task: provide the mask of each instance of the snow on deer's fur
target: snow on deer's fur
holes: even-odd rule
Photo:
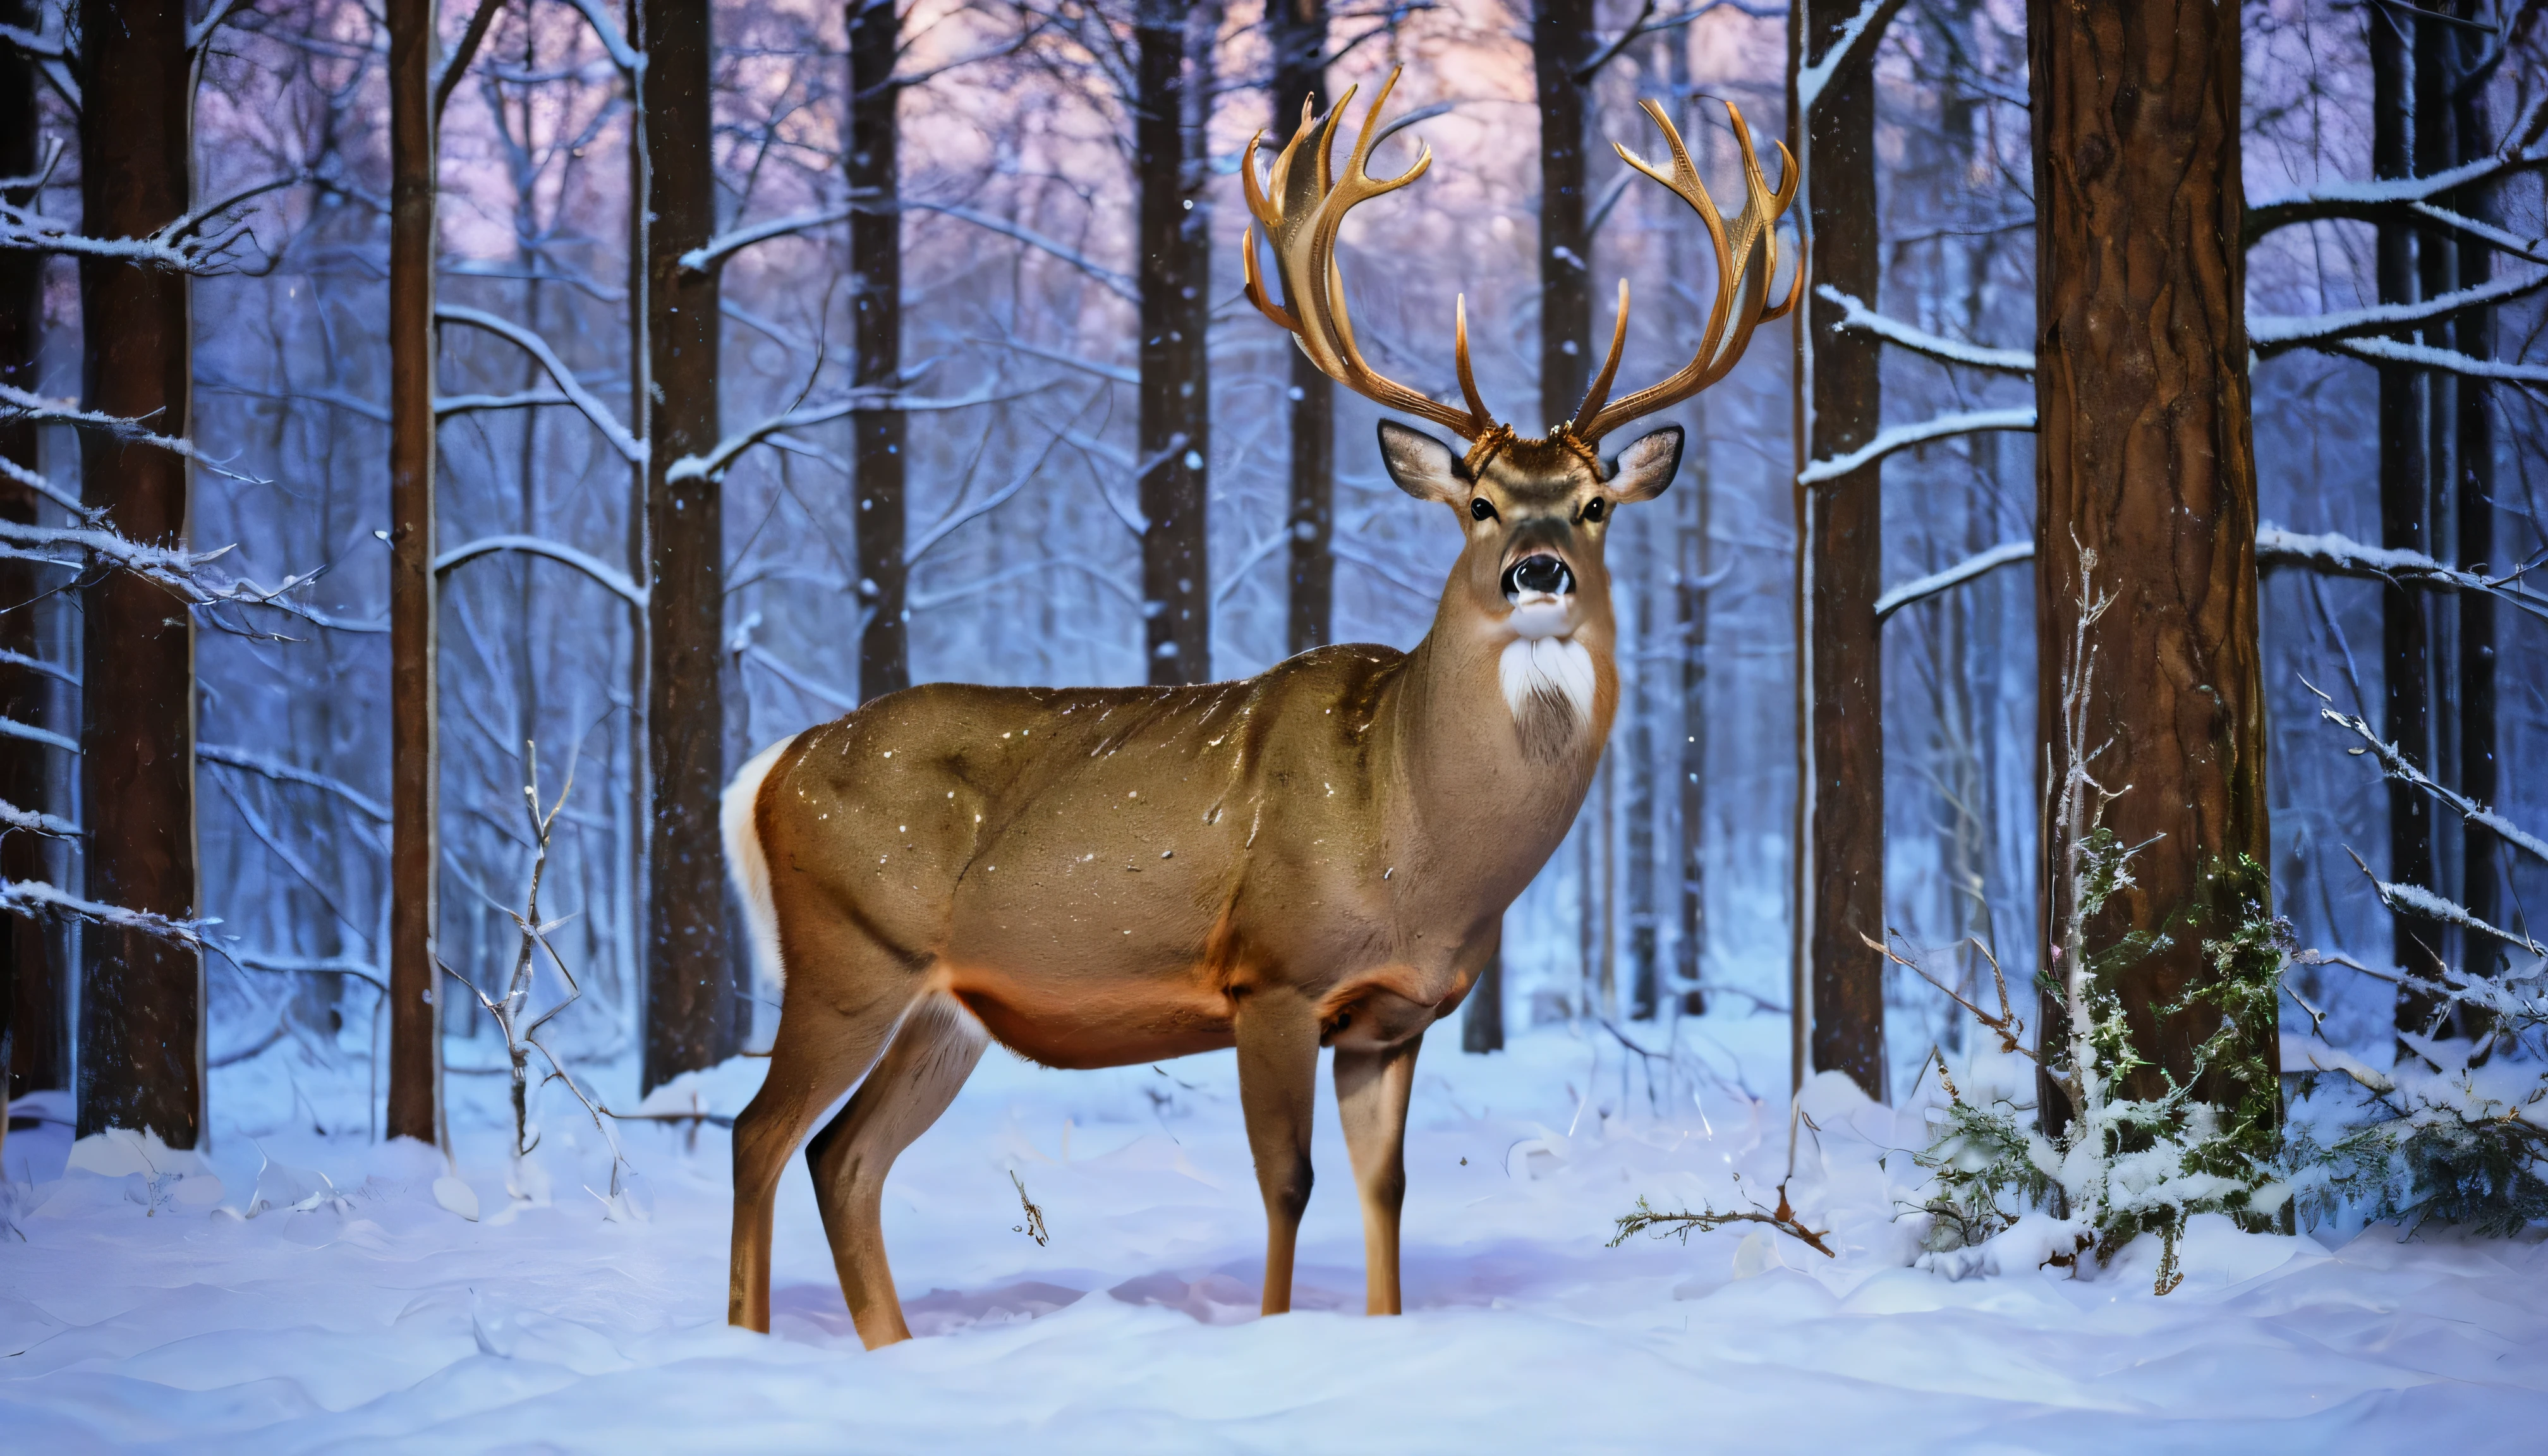
[[[1394,180],[1364,171],[1394,75],[1375,100],[1341,177],[1330,166],[1339,109],[1303,125],[1262,181],[1248,169],[1248,204],[1276,258],[1284,304],[1268,297],[1247,237],[1248,297],[1333,378],[1371,399],[1456,432],[1467,453],[1393,422],[1379,427],[1385,466],[1408,494],[1447,505],[1467,538],[1428,634],[1410,653],[1366,644],[1320,648],[1243,682],[1178,687],[1021,689],[936,683],[889,695],[762,753],[729,788],[724,827],[759,953],[785,988],[766,1085],[736,1123],[730,1320],[767,1330],[774,1195],[782,1163],[833,1098],[860,1088],[809,1148],[820,1210],[851,1312],[870,1346],[908,1337],[880,1239],[879,1195],[891,1160],[949,1106],[990,1038],[1047,1065],[1096,1068],[1236,1046],[1244,1117],[1270,1226],[1262,1310],[1288,1310],[1295,1236],[1311,1188],[1311,1117],[1319,1047],[1334,1046],[1337,1098],[1365,1219],[1369,1310],[1396,1313],[1404,1128],[1420,1033],[1457,1007],[1497,949],[1503,912],[1563,839],[1586,792],[1619,696],[1603,540],[1611,505],[1655,498],[1678,469],[1683,431],[1664,427],[1604,460],[1594,447],[1615,426],[1697,394],[1733,368],[1757,325],[1792,308],[1802,278],[1773,307],[1776,219],[1793,196],[1792,162],[1771,190],[1737,113],[1747,202],[1731,221],[1717,213],[1666,114],[1648,104],[1672,150],[1669,171],[1620,153],[1697,212],[1719,258],[1718,295],[1696,357],[1663,383],[1611,403],[1627,301],[1606,361],[1574,418],[1541,438],[1519,438],[1478,400],[1461,319],[1456,360],[1467,407],[1442,405],[1372,371],[1357,349],[1331,253],[1346,211],[1420,176],[1431,152]]]

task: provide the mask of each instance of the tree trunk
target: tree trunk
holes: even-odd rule
[[[1706,584],[1712,558],[1709,540],[1712,493],[1706,407],[1703,400],[1697,405],[1686,491],[1688,501],[1679,560],[1679,616],[1684,635],[1680,684],[1684,732],[1679,755],[1679,931],[1677,970],[1684,1015],[1704,1015],[1703,979],[1708,923],[1705,912],[1705,840],[1708,723],[1708,648],[1710,605]]]
[[[646,66],[643,116],[648,164],[649,520],[649,754],[653,808],[649,870],[648,1001],[642,1090],[733,1054],[736,1006],[718,810],[724,776],[723,643],[723,550],[720,483],[705,473],[673,479],[676,462],[711,451],[719,439],[719,300],[716,274],[683,270],[680,256],[710,241],[716,224],[711,122],[710,7],[681,0],[645,0]]]
[[[2086,769],[2119,793],[2101,817],[2123,846],[2139,846],[2131,876],[2087,925],[2091,949],[2121,949],[2136,935],[2162,939],[2115,973],[2134,1045],[2146,1062],[2125,1077],[2121,1096],[2150,1097],[2194,1072],[2196,1046],[2221,1021],[2210,1005],[2162,1014],[2217,977],[2203,945],[2269,907],[2262,689],[2257,632],[2256,502],[2240,245],[2239,41],[2237,8],[2215,0],[2085,7],[2036,0],[2029,10],[2038,227],[2039,708],[2048,783],[2061,784],[2071,765],[2063,698],[2072,689]],[[2072,846],[2048,800],[2043,836],[2047,968],[2057,972],[2058,928],[2070,913]],[[2112,607],[2081,630],[2083,594],[2111,594]],[[2255,1048],[2274,1066],[2274,1030],[2269,1018]],[[2198,1094],[2222,1102],[2234,1092],[2217,1076]],[[2058,1101],[2046,1101],[2048,1126],[2064,1116]]]
[[[1138,500],[1146,525],[1142,539],[1143,595],[1148,682],[1164,685],[1210,679],[1210,589],[1207,535],[1210,382],[1207,336],[1212,299],[1208,137],[1221,4],[1182,5],[1165,0],[1139,0],[1137,23],[1138,72],[1135,130],[1139,205],[1139,318]]]
[[[1873,464],[1799,494],[1799,536],[1802,772],[1798,908],[1808,1053],[1812,1071],[1842,1070],[1872,1098],[1885,1097],[1883,956],[1866,943],[1884,939],[1884,835],[1881,642],[1873,605],[1881,591],[1881,469]],[[1875,84],[1872,35],[1858,42],[1845,65],[1828,80],[1801,129],[1812,278],[1873,304],[1881,284],[1874,142]],[[1818,297],[1809,298],[1798,339],[1797,386],[1805,400],[1804,446],[1809,460],[1839,456],[1866,443],[1881,427],[1877,341],[1839,329],[1841,310]],[[1860,8],[1856,0],[1804,0],[1798,52],[1802,64],[1817,63]]]
[[[2378,365],[2379,497],[2383,546],[2425,553],[2432,550],[2428,518],[2428,460],[2423,381],[2412,365]],[[2392,585],[2383,589],[2385,734],[2415,766],[2429,769],[2434,762],[2429,696],[2429,624],[2427,594]],[[2386,7],[2374,4],[2365,11],[2373,74],[2373,173],[2379,179],[2405,178],[2412,173],[2413,55],[2406,24]],[[2435,887],[2434,837],[2430,803],[2418,788],[2393,781],[2388,787],[2391,880]],[[2376,232],[2375,269],[2380,303],[2411,303],[2418,297],[2414,228],[2384,223]],[[2430,920],[2399,914],[2394,921],[2394,964],[2412,969],[2433,970],[2440,927]],[[2401,987],[2394,1017],[2398,1030],[2422,1032],[2437,1008],[2431,998]]]
[[[1331,642],[1334,560],[1331,548],[1333,513],[1334,396],[1333,383],[1300,348],[1286,348],[1289,365],[1290,485],[1288,652],[1297,654]],[[1305,103],[1332,105],[1334,98],[1322,96],[1327,26],[1326,0],[1270,0],[1269,35],[1274,56],[1271,137],[1287,142],[1300,123]]]
[[[69,1085],[68,1001],[50,928],[34,917],[11,917],[0,928],[0,1099]],[[45,254],[31,250],[0,250],[0,383],[31,392],[40,390]],[[38,168],[37,68],[19,48],[0,45],[0,176],[29,176]],[[45,587],[31,564],[10,559],[0,564],[0,648],[32,660],[38,653],[35,600]],[[58,811],[46,792],[53,767],[44,757],[58,751],[26,739],[0,740],[0,800],[34,811]],[[0,663],[0,716],[42,726],[51,694],[46,674]],[[14,881],[50,878],[45,840],[21,831],[0,839],[0,874]],[[42,469],[39,430],[24,419],[0,421],[0,457],[30,473]],[[28,488],[0,477],[0,517],[22,525],[37,523],[38,496]],[[0,16],[28,31],[39,30],[40,18],[34,0],[4,0]],[[33,208],[34,189],[10,191],[10,203]]]
[[[1503,1008],[1502,964],[1500,947],[1472,988],[1464,1007],[1462,1027],[1462,1048],[1465,1053],[1485,1054],[1502,1049],[1505,1042]]]
[[[895,0],[851,0],[847,7],[851,87],[848,185],[863,205],[849,220],[854,314],[855,387],[892,390],[900,388],[901,309],[901,231],[898,208],[898,86],[892,81],[900,35]],[[906,413],[897,407],[855,410],[852,416],[858,501],[857,536],[861,605],[867,613],[861,641],[859,692],[864,701],[909,686],[906,540]]]
[[[1592,0],[1533,0],[1532,38],[1541,136],[1539,222],[1540,328],[1540,400],[1543,430],[1571,419],[1589,385],[1592,323],[1591,245],[1587,215],[1585,138],[1587,96],[1579,72],[1587,60],[1592,21]]]
[[[191,920],[200,901],[195,831],[193,621],[176,594],[133,573],[100,575],[84,588],[81,763],[87,896],[98,901]],[[83,7],[81,168],[85,232],[102,237],[142,237],[185,214],[191,199],[191,77],[183,0],[89,0]],[[111,1128],[151,1129],[173,1147],[196,1146],[203,1117],[204,979],[200,954],[179,944],[134,931],[94,926],[82,936],[77,1133],[83,1137]],[[102,257],[81,260],[85,407],[180,438],[190,430],[190,283],[184,275]],[[188,530],[189,465],[176,453],[88,432],[82,440],[83,500],[141,542],[181,545]]]
[[[2500,790],[2497,767],[2496,601],[2489,592],[2463,592],[2458,599],[2458,768],[2461,792],[2480,803],[2495,804]],[[2453,484],[2457,562],[2467,571],[2491,567],[2495,551],[2495,451],[2488,388],[2481,380],[2455,380],[2456,478]],[[2480,920],[2503,925],[2498,840],[2492,832],[2471,820],[2462,828],[2463,903]],[[2481,88],[2454,97],[2455,161],[2472,161],[2487,154],[2492,136]],[[2459,316],[2456,346],[2475,357],[2493,356],[2493,310],[2481,309]],[[2492,272],[2493,248],[2482,240],[2460,239],[2458,284],[2464,288],[2486,283]],[[2468,937],[2466,969],[2488,974],[2502,963],[2504,949],[2488,937]],[[2484,195],[2458,199],[2457,210],[2486,221],[2497,211]],[[2465,0],[2459,9],[2466,18],[2478,19],[2478,8]]]
[[[390,1039],[385,1136],[440,1142],[440,988],[435,968],[438,875],[438,778],[435,463],[434,388],[437,340],[433,318],[437,249],[436,199],[438,150],[432,91],[435,16],[432,0],[390,0],[386,14],[391,37],[392,189],[389,338],[392,361],[390,466],[393,839],[389,961]]]

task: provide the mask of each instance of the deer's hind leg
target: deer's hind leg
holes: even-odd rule
[[[941,991],[924,996],[908,1013],[884,1055],[843,1110],[806,1147],[821,1215],[846,1299],[864,1342],[870,1349],[911,1337],[890,1273],[880,1226],[880,1199],[884,1179],[895,1158],[945,1112],[978,1061],[987,1040],[985,1029],[953,996]]]
[[[789,956],[794,965],[764,1085],[736,1121],[733,1132],[734,1204],[728,1322],[763,1332],[769,1329],[771,1261],[775,1187],[785,1163],[821,1112],[870,1068],[922,987],[919,977],[872,944],[835,944],[816,954]],[[811,941],[855,939],[808,935]]]

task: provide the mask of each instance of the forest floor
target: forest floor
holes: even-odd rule
[[[1685,1023],[1670,1099],[1608,1034],[1537,1029],[1497,1057],[1461,1056],[1453,1025],[1423,1053],[1409,1144],[1405,1319],[1362,1318],[1360,1230],[1341,1139],[1324,1108],[1293,1316],[1255,1318],[1263,1229],[1227,1054],[1094,1074],[1045,1071],[993,1049],[950,1115],[903,1157],[886,1189],[887,1237],[916,1340],[873,1354],[860,1347],[834,1279],[801,1159],[780,1190],[772,1336],[724,1327],[728,1142],[719,1130],[624,1124],[632,1196],[607,1205],[608,1160],[591,1124],[554,1088],[543,1105],[545,1200],[507,1197],[501,1076],[453,1076],[453,1138],[483,1219],[469,1223],[436,1200],[437,1155],[368,1143],[364,1085],[315,1068],[291,1043],[215,1076],[213,1153],[190,1177],[124,1171],[135,1148],[72,1143],[53,1123],[8,1138],[0,1231],[0,1446],[10,1450],[1148,1451],[2536,1451],[2548,1424],[2548,1251],[2535,1241],[2400,1239],[2394,1228],[2277,1238],[2199,1219],[2185,1240],[2183,1285],[2156,1297],[2151,1239],[2077,1277],[2055,1268],[1954,1281],[1911,1267],[1916,1222],[1893,1217],[1916,1184],[1921,1111],[1879,1108],[1832,1078],[1810,1087],[1790,1194],[1837,1259],[1756,1226],[1605,1248],[1615,1219],[1643,1197],[1659,1210],[1773,1202],[1788,1157],[1784,1101],[1748,1098],[1782,1071],[1783,1019]],[[760,1064],[741,1060],[659,1093],[651,1106],[740,1107]],[[1041,1211],[1050,1241],[1033,1239],[1012,1173]]]

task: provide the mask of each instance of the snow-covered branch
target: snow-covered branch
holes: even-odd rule
[[[1986,431],[2031,431],[2037,427],[2037,410],[2031,407],[1955,412],[1917,422],[1887,427],[1863,446],[1842,456],[1813,461],[1796,478],[1799,485],[1812,486],[1839,480],[1895,452],[1939,439]]]
[[[2432,779],[2405,757],[2396,745],[2382,739],[2362,717],[2337,711],[2330,696],[2304,678],[2303,685],[2321,700],[2320,718],[2352,732],[2366,747],[2349,752],[2370,754],[2381,766],[2385,777],[2414,787],[2461,816],[2464,821],[2481,827],[2544,864],[2548,864],[2548,844],[2486,806]]]
[[[2395,914],[2452,925],[2487,935],[2534,956],[2548,956],[2548,949],[2524,934],[2492,925],[2459,904],[2421,885],[2381,880],[2358,856],[2347,850],[2374,887],[2376,897]]]
[[[2258,528],[2257,551],[2259,565],[2296,565],[2334,575],[2364,577],[2398,584],[2489,592],[2534,614],[2548,615],[2548,599],[2521,587],[2519,573],[2489,577],[2447,565],[2427,555],[2410,550],[2368,546],[2337,533],[2299,533],[2267,523]]]
[[[1884,592],[1874,603],[1873,612],[1879,624],[1904,606],[1941,593],[2004,565],[2034,559],[2036,546],[2032,540],[2018,540],[2001,543],[1942,570],[1904,583]]]
[[[1814,290],[1819,297],[1844,309],[1842,328],[1867,333],[1943,362],[2019,375],[2031,375],[2035,368],[2035,357],[2031,350],[1998,348],[1949,339],[1873,311],[1859,299],[1825,283]]]
[[[2548,365],[2479,358],[2456,350],[2375,336],[2337,340],[2329,349],[2369,361],[2407,364],[2467,377],[2548,387]]]
[[[13,386],[0,385],[0,419],[14,419],[37,425],[61,424],[106,434],[129,443],[143,444],[170,451],[191,460],[215,474],[246,484],[263,485],[271,483],[233,472],[204,456],[190,439],[159,434],[144,427],[139,420],[79,409],[73,402],[50,399]],[[87,514],[83,507],[71,506],[75,513]]]
[[[82,750],[76,740],[54,732],[5,716],[0,716],[0,737],[13,738],[37,743],[76,755]]]
[[[307,173],[294,173],[253,185],[208,206],[187,213],[142,237],[100,238],[82,234],[74,225],[53,220],[0,196],[0,247],[121,261],[198,276],[208,276],[228,270],[233,249],[249,231],[249,223],[238,211],[259,195],[310,180]]]
[[[50,814],[27,809],[0,799],[0,831],[21,830],[46,837],[68,839],[78,837],[81,832],[78,826]]]
[[[574,408],[577,403],[559,391],[534,389],[510,394],[483,394],[436,397],[432,405],[435,415],[441,417],[465,413],[565,406]]]
[[[0,557],[79,570],[92,566],[135,573],[166,588],[191,607],[210,608],[238,605],[268,606],[316,621],[319,618],[303,606],[283,599],[284,594],[308,585],[317,574],[288,576],[272,588],[210,569],[210,564],[230,551],[228,546],[205,553],[136,542],[103,526],[52,528],[0,520]],[[215,617],[215,624],[230,631],[235,629]]]
[[[1066,244],[1008,220],[956,205],[903,200],[901,209],[939,213],[976,226],[1038,249],[1078,269],[1128,302],[1138,304],[1139,292],[1137,282],[1129,275],[1098,262]]]
[[[218,920],[182,920],[152,912],[134,910],[74,896],[51,884],[41,881],[0,879],[0,911],[31,917],[50,917],[76,920],[113,928],[136,931],[199,949],[204,947],[202,932]]]
[[[200,49],[211,37],[230,16],[241,0],[217,0],[212,9],[202,18],[189,24],[186,35],[186,47],[190,52]]]
[[[2412,303],[2384,305],[2313,316],[2249,315],[2247,324],[2251,343],[2259,357],[2267,357],[2300,346],[2319,347],[2353,336],[2415,326],[2473,309],[2502,303],[2548,287],[2548,268],[2535,268]]]
[[[733,253],[761,242],[809,230],[846,221],[858,210],[853,204],[754,225],[719,234],[703,246],[686,251],[677,261],[686,271],[703,272]]]
[[[801,405],[781,414],[772,416],[723,439],[704,455],[685,455],[667,467],[667,481],[721,478],[741,454],[774,434],[828,422],[863,409],[886,409],[894,405],[896,392],[889,389],[855,390],[847,397],[810,406]]]
[[[2548,166],[2548,147],[2540,144],[2541,131],[2548,126],[2548,96],[2537,98],[2509,132],[2507,143],[2493,154],[2424,176],[2365,181],[2340,180],[2251,201],[2244,211],[2242,230],[2248,244],[2281,228],[2321,220],[2406,221],[2401,215],[2439,198],[2506,172]]]
[[[626,572],[593,555],[565,544],[530,535],[502,534],[479,538],[439,554],[432,565],[437,578],[472,560],[499,552],[514,552],[547,558],[571,566],[632,605],[644,607],[650,593]]]
[[[613,64],[624,74],[634,78],[641,76],[647,66],[647,56],[632,47],[608,10],[596,0],[568,0],[593,30]]]
[[[1900,9],[1904,0],[1866,0],[1859,11],[1845,23],[1818,61],[1797,67],[1794,84],[1797,110],[1809,114],[1832,79],[1862,45],[1871,48],[1878,43],[1894,14]]]
[[[966,503],[960,500],[906,547],[902,557],[906,567],[916,563],[931,549],[962,525],[986,514],[1016,496],[1042,472],[1061,439],[1058,433],[1047,438],[1043,449],[1004,486],[977,501]]]
[[[479,310],[442,303],[436,307],[436,319],[479,328],[505,338],[533,356],[556,385],[594,425],[622,457],[632,463],[644,463],[648,457],[648,444],[636,438],[570,371],[544,338],[531,330],[502,318]]]

